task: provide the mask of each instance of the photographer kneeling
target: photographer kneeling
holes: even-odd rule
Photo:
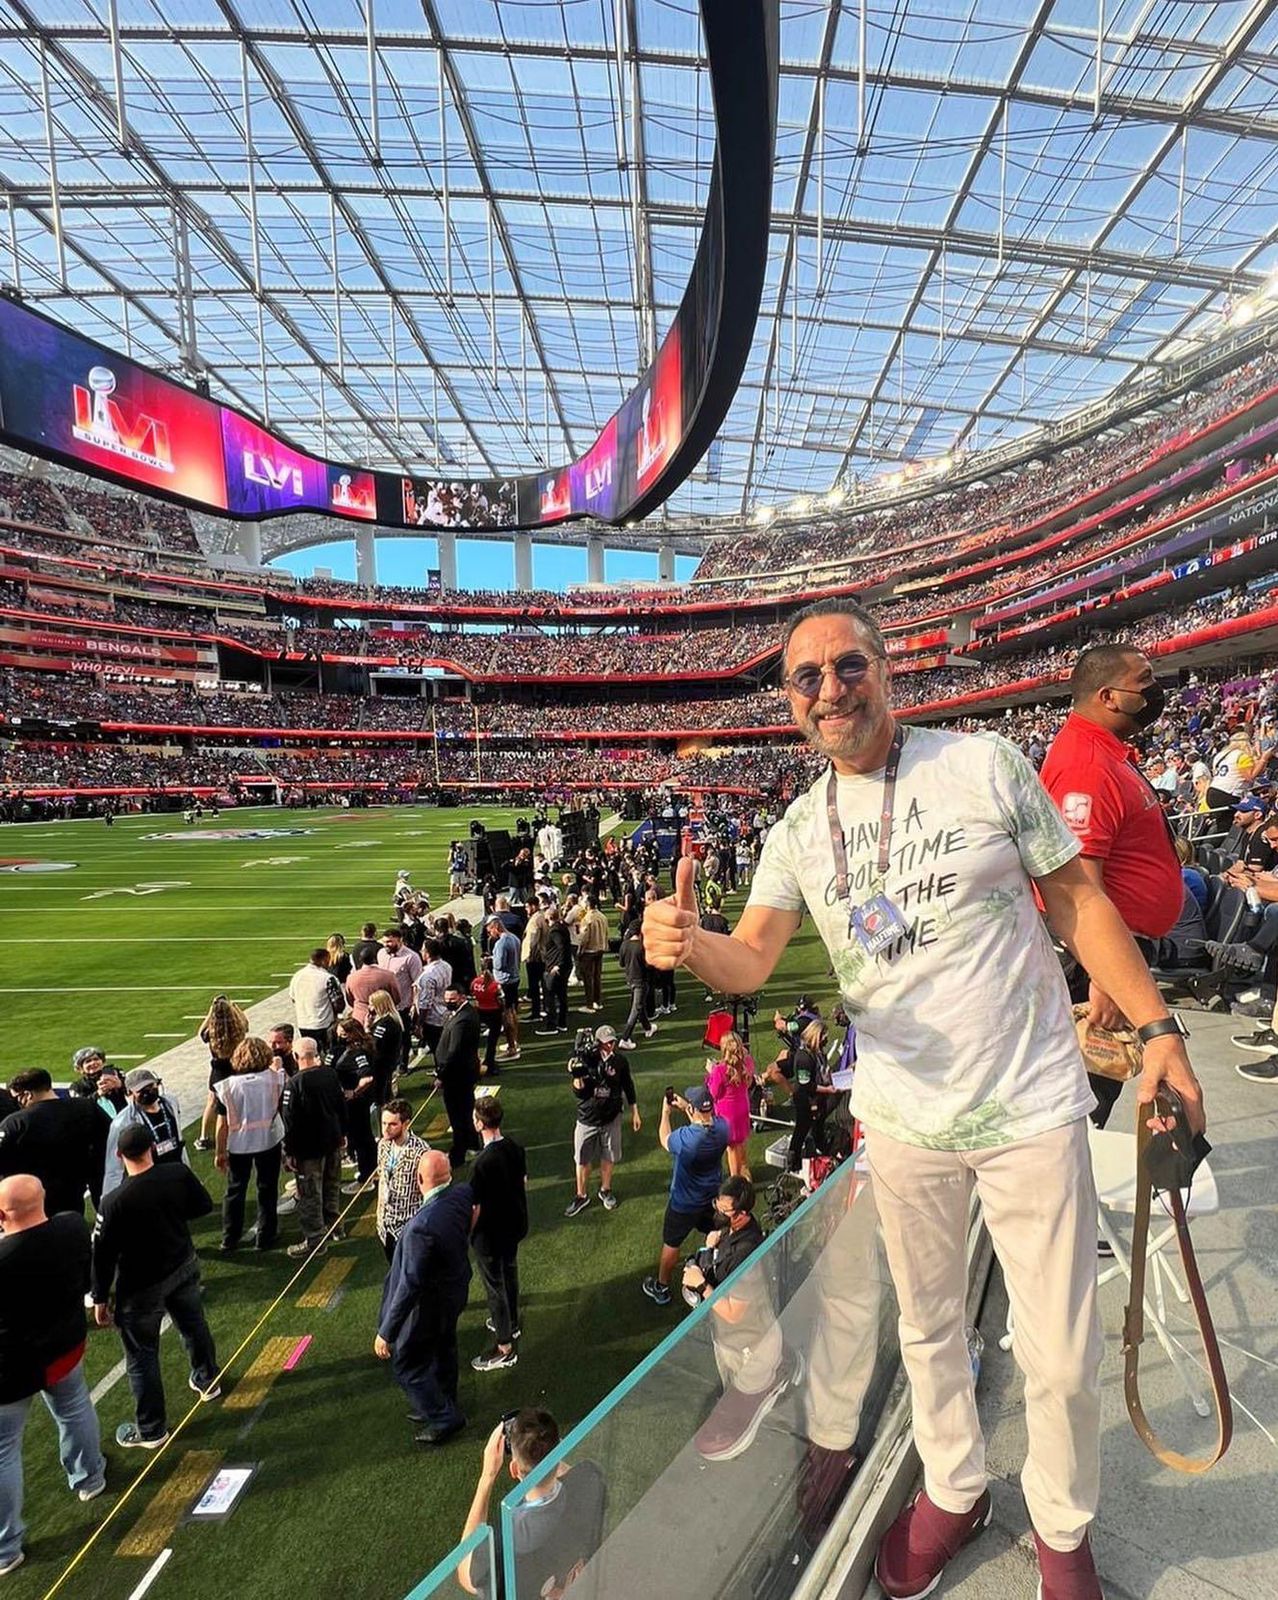
[[[587,1186],[592,1166],[598,1161],[600,1169],[599,1199],[606,1210],[614,1210],[619,1203],[611,1188],[613,1167],[621,1156],[621,1122],[623,1101],[632,1107],[632,1130],[638,1134],[642,1125],[635,1087],[628,1063],[617,1054],[618,1036],[610,1026],[601,1026],[592,1035],[588,1029],[580,1031],[568,1068],[578,1104],[574,1140],[576,1192],[564,1215],[573,1218],[589,1205]]]
[[[643,1292],[658,1305],[670,1305],[672,1296],[669,1286],[682,1244],[694,1229],[708,1235],[716,1226],[715,1200],[719,1193],[722,1176],[722,1162],[729,1143],[728,1122],[715,1114],[713,1097],[704,1083],[690,1087],[682,1098],[668,1087],[663,1101],[658,1140],[674,1159],[669,1198],[663,1224],[662,1244],[657,1273],[642,1280]],[[689,1118],[687,1127],[671,1128],[671,1111],[676,1106]]]

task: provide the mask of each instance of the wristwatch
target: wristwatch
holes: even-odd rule
[[[1143,1046],[1158,1037],[1170,1034],[1176,1034],[1183,1038],[1189,1037],[1188,1029],[1179,1014],[1173,1013],[1166,1017],[1147,1023],[1135,1031]]]

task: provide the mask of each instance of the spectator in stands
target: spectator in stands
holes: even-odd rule
[[[1247,796],[1238,802],[1232,820],[1232,826],[1222,845],[1223,852],[1241,866],[1254,866],[1263,871],[1274,865],[1274,856],[1266,837],[1266,807],[1264,801],[1255,796]]]
[[[1258,759],[1245,728],[1238,728],[1231,734],[1228,741],[1212,758],[1210,782],[1206,791],[1206,800],[1211,813],[1211,829],[1217,833],[1224,833],[1257,767]]]
[[[1042,781],[1080,845],[1082,869],[1088,880],[1106,893],[1148,960],[1154,958],[1159,940],[1169,935],[1180,917],[1185,892],[1171,834],[1149,782],[1139,773],[1132,750],[1125,740],[1156,722],[1164,709],[1164,695],[1146,655],[1123,645],[1096,645],[1079,655],[1070,678],[1072,712],[1049,750],[1041,772]],[[1099,984],[1075,963],[1069,991],[1074,1002],[1090,1001],[1090,1021],[1109,1030],[1129,1026],[1125,1017]],[[1091,1118],[1103,1128],[1123,1087],[1117,1079],[1088,1074],[1097,1103]]]
[[[22,1445],[31,1399],[39,1392],[57,1427],[60,1455],[70,1489],[85,1503],[99,1497],[105,1486],[106,1462],[101,1449],[99,1425],[83,1367],[87,1331],[84,1302],[90,1279],[90,1234],[83,1218],[68,1211],[47,1215],[40,1179],[25,1173],[0,1180],[0,1551],[0,1577],[14,1572],[24,1561]]]

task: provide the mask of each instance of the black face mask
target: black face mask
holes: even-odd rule
[[[151,1085],[140,1089],[137,1093],[137,1099],[139,1104],[145,1107],[152,1107],[158,1104],[160,1099],[160,1088],[156,1085]]]
[[[1142,696],[1143,703],[1139,711],[1121,713],[1142,730],[1154,725],[1163,714],[1166,702],[1165,693],[1161,685],[1156,682],[1141,690],[1125,689],[1118,691],[1125,694]]]

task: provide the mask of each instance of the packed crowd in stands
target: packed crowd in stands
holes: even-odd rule
[[[0,470],[0,517],[41,526],[63,529],[95,538],[171,553],[202,554],[186,512],[154,498],[101,491],[66,477],[55,480]]]
[[[411,696],[286,692],[170,687],[143,688],[131,680],[115,684],[78,675],[13,671],[0,678],[0,716],[186,727],[319,728],[357,732],[436,732],[446,738],[471,739],[475,734],[535,739],[550,734],[615,730],[654,732],[725,728],[773,728],[787,725],[786,707],[775,688],[709,697],[567,702],[558,694],[535,698],[528,692],[483,695],[476,701]],[[1044,647],[948,667],[911,671],[907,663],[897,662],[897,701],[903,706],[922,706],[960,694],[993,689],[1031,678],[1062,682],[1078,649],[1094,636],[1094,626]],[[1120,635],[1143,648],[1260,610],[1273,602],[1264,586],[1224,590],[1122,625]]]
[[[782,528],[716,541],[701,562],[696,578],[740,576],[832,563],[844,552],[836,547],[849,540],[862,552],[884,552],[931,538],[951,540],[959,537],[956,521],[963,530],[980,528],[975,537],[985,544],[999,525],[1037,510],[1057,510],[1071,494],[1110,480],[1171,449],[1190,428],[1200,428],[1271,386],[1278,371],[1278,353],[1268,351],[1115,437],[1094,441],[1074,449],[1040,470],[1032,470],[971,490],[958,497],[929,496],[927,500],[867,514],[842,527]]]

